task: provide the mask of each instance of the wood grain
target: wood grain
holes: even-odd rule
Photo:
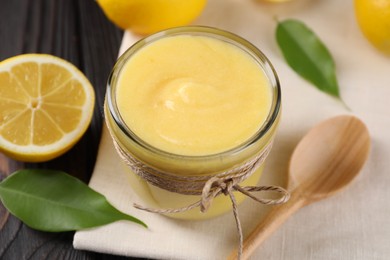
[[[349,115],[341,115],[326,120],[310,130],[299,143],[295,149],[291,157],[289,169],[288,188],[291,192],[290,200],[284,204],[273,207],[266,217],[260,222],[246,239],[243,244],[243,248],[242,259],[248,259],[256,249],[261,244],[296,211],[305,206],[329,197],[346,188],[350,183],[358,174],[368,158],[371,144],[370,137],[368,130],[364,123],[356,117]],[[228,259],[236,259],[238,249],[234,250],[231,254]]]
[[[0,60],[23,53],[47,53],[61,57],[71,62],[84,72],[95,88],[97,101],[92,122],[87,132],[77,145],[64,155],[54,160],[44,163],[34,164],[30,163],[26,164],[12,160],[0,153],[0,179],[4,179],[8,175],[19,168],[45,168],[62,170],[79,178],[85,182],[89,180],[95,163],[103,120],[102,113],[103,100],[105,93],[106,81],[117,56],[123,32],[111,24],[106,18],[94,0],[0,0]],[[27,259],[126,259],[122,257],[74,250],[72,246],[73,232],[59,233],[48,233],[32,230],[7,212],[0,202],[0,259],[22,260]]]

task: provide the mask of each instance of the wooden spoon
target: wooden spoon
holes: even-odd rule
[[[243,249],[242,259],[247,259],[264,240],[271,234],[294,213],[299,209],[309,204],[328,197],[347,186],[359,172],[366,160],[368,156],[370,148],[370,139],[368,131],[365,125],[356,117],[347,115],[343,115],[326,120],[315,127],[302,139],[295,149],[290,161],[289,170],[288,188],[291,192],[291,197],[289,201],[282,205],[275,206],[270,212],[248,237],[244,242]],[[237,256],[237,249],[230,255],[229,259],[235,259]]]

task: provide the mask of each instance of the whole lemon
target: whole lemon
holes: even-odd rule
[[[128,29],[140,34],[150,34],[165,29],[173,27],[186,25],[192,22],[202,11],[206,3],[206,0],[96,0],[108,18],[116,25],[123,29]]]
[[[355,0],[355,12],[358,23],[363,33],[368,40],[379,50],[387,55],[390,55],[390,0]]]

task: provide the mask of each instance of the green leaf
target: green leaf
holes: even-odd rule
[[[27,225],[38,230],[55,232],[77,230],[99,226],[120,220],[128,220],[137,223],[146,227],[144,223],[136,218],[125,214],[119,211],[109,204],[104,196],[96,192],[79,180],[61,171],[45,170],[25,170],[16,171],[0,183],[0,198],[7,209]]]
[[[301,76],[316,86],[320,90],[324,92],[340,99],[339,89],[335,71],[335,64],[330,53],[326,47],[311,29],[301,22],[293,19],[289,19],[282,22],[279,22],[276,31],[276,39],[281,50],[289,66]]]

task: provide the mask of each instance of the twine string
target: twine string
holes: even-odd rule
[[[238,211],[238,204],[232,191],[238,191],[258,202],[267,205],[273,205],[282,204],[288,201],[291,195],[283,188],[276,186],[248,186],[242,187],[237,184],[233,185],[234,182],[231,180],[223,181],[217,177],[213,177],[208,181],[204,187],[201,198],[200,200],[187,206],[179,208],[174,208],[156,209],[145,207],[136,203],[132,205],[138,209],[153,213],[163,214],[184,212],[195,208],[200,207],[202,212],[206,212],[212,203],[213,199],[222,193],[225,195],[229,196],[232,203],[232,209],[237,229],[239,240],[239,244],[237,256],[237,259],[240,259],[243,251],[243,233]],[[251,192],[259,192],[262,191],[269,191],[281,193],[283,195],[278,199],[265,199],[254,196]],[[210,187],[216,187],[213,189]]]
[[[112,135],[114,145],[119,155],[129,168],[136,174],[153,185],[168,191],[186,195],[201,195],[200,200],[185,207],[177,208],[153,209],[134,203],[135,208],[149,212],[163,214],[184,212],[199,207],[202,212],[206,212],[212,204],[214,198],[222,194],[229,197],[232,203],[232,209],[236,223],[239,240],[239,245],[237,257],[240,260],[243,249],[243,234],[237,207],[238,204],[233,192],[237,191],[260,203],[267,205],[273,205],[285,203],[290,198],[290,194],[283,188],[276,186],[251,186],[241,187],[239,184],[252,175],[257,168],[263,163],[271,150],[272,142],[267,145],[260,153],[253,158],[242,164],[226,171],[214,175],[188,176],[181,176],[159,170],[142,162],[131,154],[125,151],[121,147]],[[263,192],[261,191],[281,193],[281,197],[277,199],[270,199],[258,198],[251,193],[256,192]]]
[[[228,193],[232,203],[233,214],[235,219],[237,230],[239,237],[239,246],[238,250],[237,259],[241,259],[242,254],[243,250],[243,233],[241,223],[239,218],[238,211],[237,202],[234,195],[231,190],[232,189],[228,189]]]

